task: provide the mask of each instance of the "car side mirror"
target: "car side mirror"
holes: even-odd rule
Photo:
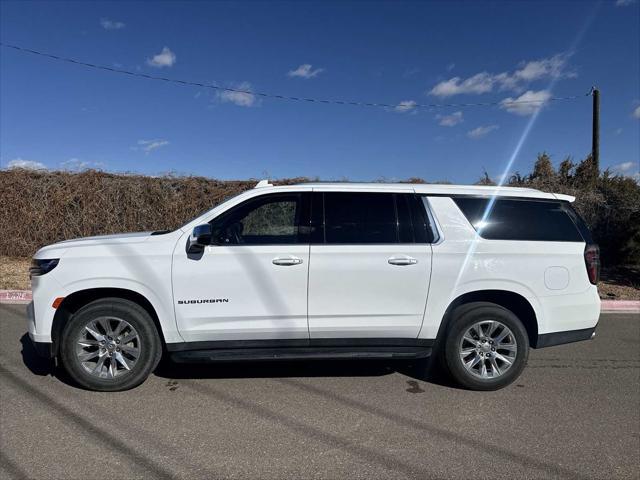
[[[210,224],[204,224],[195,226],[189,238],[187,251],[190,253],[194,253],[201,252],[204,250],[204,247],[211,244],[212,236],[212,228]]]

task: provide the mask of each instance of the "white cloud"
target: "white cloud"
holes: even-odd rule
[[[446,68],[448,72],[449,71],[450,71],[454,69],[456,65],[455,63],[451,63],[449,64],[448,64]]]
[[[147,59],[147,65],[158,68],[167,67],[173,66],[176,62],[177,56],[169,48],[165,46],[160,53],[155,55],[151,58]]]
[[[447,97],[462,94],[481,94],[490,92],[495,88],[502,90],[522,91],[528,83],[547,78],[572,78],[576,76],[575,72],[567,71],[568,54],[558,54],[551,57],[522,63],[513,73],[505,72],[494,74],[485,71],[464,79],[457,76],[439,83],[432,88],[428,94],[440,97]]]
[[[640,119],[640,105],[636,107],[633,112],[632,115],[634,118]]]
[[[631,172],[636,169],[638,169],[638,163],[636,162],[628,161],[630,162],[626,162],[615,165],[610,168],[615,171],[621,173],[627,173]]]
[[[545,106],[551,97],[551,93],[546,90],[534,91],[530,90],[516,98],[507,97],[500,102],[500,107],[511,113],[523,116],[527,116],[533,114]],[[521,103],[512,103],[514,102],[523,102]]]
[[[415,101],[411,100],[404,100],[406,101],[401,101],[399,104],[394,107],[394,111],[401,113],[409,112],[415,108],[417,104]]]
[[[225,103],[229,102],[242,107],[251,107],[257,105],[257,101],[256,97],[252,92],[251,84],[247,82],[243,82],[231,88],[234,90],[225,90],[217,92],[217,97],[221,102]]]
[[[138,140],[137,145],[139,147],[133,147],[134,150],[141,150],[148,154],[155,150],[165,146],[169,144],[170,142],[166,140],[162,139],[156,139],[152,140]]]
[[[463,80],[459,77],[454,77],[438,84],[428,93],[432,95],[442,97],[446,97],[459,94],[479,94],[488,92],[492,90],[494,82],[493,76],[485,72],[483,72]]]
[[[113,21],[107,18],[102,18],[100,21],[100,25],[106,30],[117,30],[125,28],[126,24],[120,21]]]
[[[614,165],[610,169],[614,174],[623,176],[628,177],[633,179],[640,184],[640,163],[638,162],[629,161]]]
[[[9,161],[7,165],[7,169],[14,169],[19,168],[31,170],[40,170],[47,169],[46,165],[38,161],[26,160],[19,157]]]
[[[457,125],[463,121],[463,114],[461,111],[457,111],[449,115],[436,115],[435,119],[439,120],[439,125],[451,127]]]
[[[77,158],[71,158],[71,159],[61,162],[60,166],[63,170],[74,171],[79,171],[89,169],[100,169],[104,167],[103,162],[84,161]]]
[[[568,59],[568,55],[564,54],[557,54],[552,57],[523,63],[521,68],[515,71],[512,77],[516,81],[520,80],[525,82],[534,81],[543,78],[560,78],[564,76],[571,77],[576,77],[575,72],[567,72],[565,69]]]
[[[289,71],[287,75],[290,77],[296,77],[303,78],[307,79],[315,77],[324,71],[323,67],[314,69],[311,64],[303,64],[299,66],[298,65],[297,69]]]
[[[622,7],[631,5],[636,2],[634,1],[636,0],[616,0],[615,5],[618,7]]]
[[[474,139],[478,139],[483,137],[487,135],[491,132],[499,128],[499,126],[494,124],[495,125],[481,126],[471,130],[467,134],[468,137]]]
[[[616,129],[614,133],[616,134],[614,135],[620,135],[623,131],[623,129],[621,128],[617,128],[619,129]]]

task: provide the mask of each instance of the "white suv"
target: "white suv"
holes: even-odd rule
[[[516,379],[526,364],[529,349],[590,339],[599,320],[600,304],[596,286],[599,272],[599,252],[583,222],[571,207],[572,197],[529,189],[468,186],[387,184],[305,184],[275,187],[263,180],[254,188],[228,200],[175,231],[100,236],[61,242],[38,250],[31,268],[33,295],[28,324],[29,334],[40,354],[57,358],[74,380],[88,389],[107,391],[123,390],[139,385],[153,371],[164,353],[177,362],[293,359],[378,358],[413,359],[435,356],[456,382],[469,389],[488,390],[500,388]]]

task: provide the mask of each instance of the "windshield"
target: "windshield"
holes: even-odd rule
[[[202,211],[195,216],[190,219],[181,226],[181,228],[184,227],[207,212],[212,210],[212,209],[216,208],[226,202],[246,192],[246,189],[237,193],[228,195],[224,197],[215,205]]]

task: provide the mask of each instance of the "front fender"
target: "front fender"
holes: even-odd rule
[[[52,330],[56,309],[52,306],[55,299],[59,297],[67,297],[85,291],[97,289],[118,289],[135,293],[145,298],[153,308],[157,316],[166,343],[182,342],[184,341],[178,332],[172,305],[172,296],[163,299],[152,289],[137,281],[128,279],[109,277],[78,280],[48,291],[40,289],[34,292],[34,301],[35,311],[37,315],[33,337],[37,342],[52,342]]]

